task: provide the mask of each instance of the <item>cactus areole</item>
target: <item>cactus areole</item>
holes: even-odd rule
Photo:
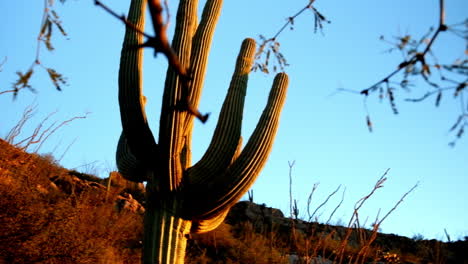
[[[116,158],[119,171],[127,179],[138,182],[147,181],[146,207],[144,229],[142,263],[184,263],[186,243],[190,233],[201,233],[215,229],[224,219],[229,209],[252,185],[266,161],[272,146],[279,122],[280,113],[284,103],[289,77],[284,73],[276,74],[266,106],[253,133],[241,150],[241,131],[244,101],[249,73],[252,67],[255,51],[255,41],[250,38],[243,40],[227,94],[223,104],[211,142],[202,158],[195,164],[191,165],[191,140],[194,121],[194,116],[186,111],[178,111],[173,106],[180,100],[183,93],[183,82],[171,66],[168,67],[163,94],[158,140],[155,139],[148,125],[145,112],[145,98],[142,91],[142,71],[143,53],[141,48],[134,47],[143,43],[143,36],[127,26],[122,49],[119,73],[119,103],[123,131],[118,142]],[[188,94],[190,102],[194,107],[198,106],[205,76],[208,56],[215,27],[221,10],[222,0],[207,0],[199,23],[197,16],[198,0],[181,0],[178,8],[172,48],[183,66],[191,71],[191,78]],[[146,5],[146,0],[132,0],[127,20],[140,29],[144,30]]]

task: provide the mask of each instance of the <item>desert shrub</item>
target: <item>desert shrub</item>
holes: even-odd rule
[[[286,257],[281,255],[276,248],[270,246],[270,241],[264,236],[255,232],[251,223],[247,222],[243,222],[235,226],[231,226],[227,224],[222,224],[215,230],[205,234],[198,235],[194,235],[192,240],[189,241],[188,249],[188,253],[186,257],[186,263],[260,263],[285,263]]]
[[[0,227],[0,263],[138,263],[140,259],[142,228],[142,216],[137,214],[125,211],[117,212],[114,208],[113,201],[115,197],[106,198],[103,191],[98,188],[84,188],[79,192],[65,193],[49,179],[56,177],[64,178],[71,177],[64,169],[56,166],[46,159],[37,155],[31,155],[16,149],[0,141],[0,198]]]

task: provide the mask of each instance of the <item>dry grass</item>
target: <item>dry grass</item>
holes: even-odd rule
[[[114,181],[107,192],[105,180],[67,170],[55,164],[52,157],[25,153],[0,139],[0,244],[0,263],[140,263],[143,215],[125,211],[117,211],[115,205],[115,198],[129,187]],[[355,221],[348,227],[326,225],[298,220],[283,219],[283,224],[271,222],[267,223],[266,219],[241,221],[239,216],[231,213],[230,218],[236,221],[224,222],[217,230],[201,235],[195,235],[189,240],[186,258],[186,263],[287,263],[295,257],[298,263],[310,263],[318,258],[333,260],[337,263],[467,263],[468,240],[446,243],[433,240],[419,240],[389,235],[378,234],[377,229],[371,230],[359,228],[359,221]],[[265,206],[251,204],[264,210]],[[292,233],[291,225],[297,229]]]
[[[142,217],[125,211],[117,212],[111,202],[106,202],[102,191],[98,188],[80,189],[72,187],[69,191],[63,191],[50,179],[62,179],[70,176],[66,170],[55,165],[38,155],[31,155],[13,148],[4,141],[0,141],[0,197],[0,209],[0,253],[0,263],[139,263],[140,237],[142,233]]]

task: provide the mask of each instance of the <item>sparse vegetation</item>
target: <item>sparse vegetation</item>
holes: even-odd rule
[[[142,230],[142,216],[128,211],[117,211],[111,202],[105,202],[105,189],[95,182],[87,182],[93,177],[87,176],[81,178],[75,172],[66,170],[50,162],[50,158],[45,158],[36,154],[28,154],[0,139],[0,209],[0,263],[138,263],[140,258],[140,245]],[[112,193],[112,202],[118,198],[118,193]]]
[[[109,180],[68,170],[56,165],[50,155],[44,157],[37,154],[29,154],[0,139],[0,213],[0,263],[138,263],[141,258],[143,224],[141,212],[129,210],[117,206],[124,199],[128,202],[132,196],[137,197],[135,188],[132,195],[128,194],[128,187],[119,176],[113,176],[107,190]],[[421,236],[410,238],[378,233],[354,226],[346,227],[311,223],[294,218],[296,241],[291,241],[291,218],[285,218],[280,210],[246,201],[234,206],[224,223],[209,233],[193,235],[188,241],[186,263],[293,263],[308,263],[312,260],[333,260],[344,244],[342,263],[467,263],[468,241],[443,242],[435,240],[426,240]],[[377,237],[367,249],[368,255],[356,262],[368,240],[375,233]]]

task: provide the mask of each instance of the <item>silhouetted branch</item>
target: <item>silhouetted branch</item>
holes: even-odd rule
[[[283,54],[279,51],[280,47],[280,43],[276,40],[282,32],[289,26],[291,30],[293,29],[294,21],[298,16],[302,14],[307,10],[312,10],[314,17],[314,32],[316,33],[318,29],[323,30],[323,22],[329,23],[331,22],[313,6],[315,0],[310,0],[309,3],[302,8],[295,14],[287,18],[287,20],[273,36],[274,37],[267,38],[263,35],[259,35],[261,42],[259,46],[255,55],[255,61],[254,65],[252,69],[254,71],[259,70],[265,73],[269,74],[269,62],[271,53],[273,53],[276,59],[277,64],[280,68],[284,72],[284,68],[289,65],[286,60]],[[277,66],[275,64],[272,71],[277,72]],[[264,61],[260,62],[263,58],[264,56]]]
[[[458,59],[454,63],[445,65],[439,63],[431,50],[435,42],[439,37],[442,32],[450,32],[468,42],[468,19],[463,22],[447,26],[446,24],[444,0],[439,0],[439,14],[438,25],[435,30],[432,28],[418,40],[413,40],[410,35],[397,38],[398,42],[395,43],[385,40],[383,36],[380,39],[394,46],[389,51],[398,50],[402,52],[404,59],[393,71],[378,81],[367,88],[360,91],[359,93],[364,96],[364,104],[366,111],[366,124],[371,133],[373,129],[373,124],[367,109],[366,98],[373,93],[378,93],[379,99],[388,98],[393,114],[398,114],[397,104],[395,98],[395,84],[405,90],[410,92],[410,86],[414,85],[411,79],[414,76],[420,76],[423,81],[430,87],[435,88],[428,91],[420,97],[416,98],[408,98],[404,101],[413,102],[420,102],[436,94],[435,103],[435,107],[439,106],[444,93],[450,90],[454,91],[454,98],[458,98],[461,105],[461,121],[456,123],[456,140],[460,138],[464,131],[464,127],[468,126],[467,121],[465,117],[468,113],[468,104],[464,99],[463,93],[467,93],[468,75],[468,59]],[[440,81],[434,81],[431,77],[431,69],[437,72],[440,77]],[[400,82],[391,82],[396,75],[401,73],[404,76]],[[357,92],[347,89],[340,89],[336,91]],[[450,77],[457,74],[458,80]],[[463,52],[466,56],[468,49]],[[453,146],[455,141],[448,144]],[[429,64],[429,59],[434,62]],[[465,27],[460,30],[459,27]]]
[[[395,70],[379,81],[375,83],[368,88],[361,91],[361,95],[362,94],[366,96],[370,93],[369,92],[374,90],[382,84],[384,83],[388,83],[391,78],[402,70],[419,62],[421,63],[422,67],[421,74],[429,73],[429,67],[426,63],[425,58],[426,55],[429,51],[440,32],[446,31],[448,27],[445,24],[445,13],[444,0],[440,0],[440,13],[439,24],[438,28],[432,37],[429,41],[424,51],[420,53],[416,52],[414,54],[410,59],[402,62],[398,65],[396,70]]]

